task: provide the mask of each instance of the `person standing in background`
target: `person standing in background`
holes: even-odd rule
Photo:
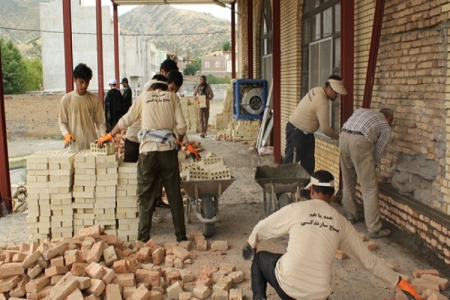
[[[206,82],[206,77],[207,76],[203,75],[200,78],[200,83],[194,90],[193,96],[197,97],[202,95],[206,96],[206,107],[201,108],[199,107],[198,113],[200,122],[200,126],[202,133],[199,135],[203,138],[205,138],[207,131],[209,117],[210,105],[209,101],[210,101],[214,98],[214,94],[212,90],[210,85]]]
[[[70,147],[71,150],[76,151],[84,149],[90,149],[90,144],[98,139],[97,130],[102,137],[105,133],[105,117],[102,105],[98,97],[87,90],[93,75],[92,70],[85,64],[79,63],[73,71],[73,80],[75,84],[75,90],[64,95],[61,100],[59,108],[59,117],[58,121],[61,132],[65,139],[64,144],[65,147]]]
[[[131,106],[132,102],[132,91],[130,87],[129,88],[128,79],[123,77],[121,83],[123,87],[123,95],[122,93],[123,99],[123,108],[125,114]]]
[[[124,111],[122,94],[121,94],[119,89],[116,87],[117,83],[117,79],[111,79],[108,83],[111,89],[110,89],[105,97],[105,118],[106,120],[107,132],[111,131],[117,123],[119,119],[123,116],[126,111]]]

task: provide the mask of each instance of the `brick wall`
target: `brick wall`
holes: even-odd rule
[[[61,133],[59,129],[58,120],[58,111],[60,100],[63,94],[42,94],[11,95],[5,96],[5,106],[7,133],[8,139],[11,139],[25,137],[60,137]]]
[[[450,214],[450,153],[447,149],[447,132],[450,133],[450,81],[448,39],[450,32],[450,6],[447,0],[388,0],[386,4],[372,98],[371,108],[377,110],[383,107],[390,107],[396,112],[392,136],[380,169],[380,181],[391,185],[389,193],[384,189],[379,190],[383,217],[397,226],[415,232],[428,246],[436,250],[446,263],[450,263],[450,238],[447,233],[450,226],[444,225]],[[303,0],[288,0],[281,2],[281,75],[281,99],[274,101],[281,101],[281,153],[285,152],[285,126],[291,113],[300,99],[301,63],[301,21]],[[364,93],[375,6],[374,0],[355,1],[355,48],[354,109],[361,107]],[[337,178],[339,160],[338,147],[317,136],[316,141],[316,168],[330,169]],[[239,71],[244,70],[247,63],[247,0],[238,0],[239,9],[242,14],[239,18]],[[261,0],[255,0],[253,10],[254,48],[259,44],[259,32],[260,10]],[[254,71],[258,74],[260,59],[258,50],[254,50]],[[404,203],[403,198],[412,199]]]
[[[323,137],[320,135],[316,135],[316,146],[315,151],[316,163],[315,170],[327,170],[332,173],[335,179],[335,186],[338,187],[339,185],[339,150],[337,142],[330,142],[330,139],[327,137]]]

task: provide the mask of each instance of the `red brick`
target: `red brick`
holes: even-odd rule
[[[127,300],[146,300],[150,298],[150,293],[148,289],[143,285],[142,285],[138,288],[137,288]]]
[[[58,266],[64,266],[64,257],[62,256],[57,256],[59,257],[52,258],[50,264],[51,267]]]
[[[78,282],[75,278],[71,273],[67,273],[52,289],[50,293],[50,296],[52,300],[63,300],[74,290],[78,287]]]
[[[41,290],[46,286],[50,284],[50,278],[46,277],[45,274],[41,274],[41,275],[30,281],[26,284],[25,289],[27,293],[37,293]]]
[[[104,300],[122,300],[122,294],[121,287],[117,284],[108,284],[106,287]]]
[[[0,293],[3,293],[8,292],[17,286],[17,285],[20,281],[21,280],[19,276],[15,275],[16,276],[13,276],[6,278],[0,280]]]
[[[102,256],[103,252],[103,251],[105,248],[105,244],[103,241],[99,241],[93,245],[90,251],[86,260],[86,262],[90,263],[93,262],[99,262]]]
[[[160,265],[164,260],[164,249],[160,248],[158,248],[152,252],[152,261],[155,266]]]
[[[77,288],[75,288],[67,297],[65,300],[84,300],[84,297],[81,291]]]
[[[17,275],[23,275],[24,273],[24,268],[23,268],[21,263],[10,263],[6,264],[0,265],[0,279],[6,278]]]
[[[128,265],[126,261],[127,260],[118,260],[120,261],[115,261],[113,264],[113,269],[117,275],[118,274],[130,273],[130,268],[129,270]]]
[[[104,282],[100,279],[91,279],[91,285],[87,290],[87,292],[96,296],[99,297],[104,290],[106,286]]]
[[[123,287],[131,287],[136,285],[135,278],[135,274],[133,273],[123,273],[117,274],[116,272],[116,276],[113,280],[112,283],[118,284]]]
[[[65,266],[56,266],[48,268],[45,270],[45,274],[47,277],[51,277],[55,275],[63,275],[67,273],[68,271],[67,267]]]
[[[106,271],[104,269],[101,265],[95,262],[91,262],[85,270],[86,272],[91,278],[100,279],[102,278]]]
[[[137,283],[148,283],[152,285],[150,286],[159,286],[161,282],[161,277],[159,272],[157,271],[148,270],[142,269],[138,269],[135,274]]]
[[[151,252],[151,248],[149,247],[143,247],[139,249],[138,254],[138,259],[139,261],[143,261],[145,262],[150,260],[152,256]]]
[[[414,270],[413,271],[413,276],[416,278],[420,278],[422,274],[429,274],[437,276],[439,276],[439,271],[435,269],[416,269]]]

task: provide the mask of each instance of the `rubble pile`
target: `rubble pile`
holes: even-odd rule
[[[223,299],[242,300],[242,291],[236,285],[244,280],[244,274],[233,265],[227,264],[202,266],[198,272],[189,271],[189,267],[196,263],[193,260],[199,252],[208,250],[208,243],[201,232],[191,232],[190,240],[177,243],[167,243],[163,246],[159,245],[152,239],[145,243],[138,241],[132,243],[122,241],[115,236],[106,234],[99,225],[83,228],[75,236],[45,241],[39,244],[35,242],[18,245],[9,245],[0,247],[0,299],[18,300],[19,299],[85,300],[108,299],[151,300],[167,299]],[[210,251],[226,252],[229,244],[225,241],[215,241],[210,246]]]

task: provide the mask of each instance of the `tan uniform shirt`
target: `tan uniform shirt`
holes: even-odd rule
[[[142,123],[141,130],[164,129],[175,131],[182,135],[186,133],[187,126],[182,112],[180,100],[176,94],[165,91],[148,91],[140,94],[127,113],[119,120],[118,125],[121,130],[127,128],[132,124],[140,119]],[[175,149],[175,144],[171,147],[167,144],[155,142],[145,138],[140,144],[140,153],[152,151],[167,151]]]
[[[293,124],[297,128],[306,133],[314,133],[320,128],[321,132],[333,139],[338,139],[339,135],[329,126],[329,112],[328,99],[323,87],[317,87],[310,90],[301,100],[294,111],[289,118],[289,122]]]
[[[399,275],[392,270],[379,258],[370,252],[360,239],[354,227],[340,213],[323,200],[311,200],[294,203],[283,208],[261,221],[256,225],[249,238],[249,242],[252,247],[256,247],[259,241],[282,236],[288,234],[289,240],[286,253],[279,260],[275,268],[276,277],[283,291],[292,298],[310,300],[325,299],[332,293],[332,264],[337,250],[340,249],[366,269],[378,277],[385,280],[395,287],[399,279]]]
[[[73,135],[76,141],[71,143],[71,150],[90,149],[90,143],[95,142],[99,136],[103,136],[106,132],[104,111],[99,98],[95,95],[89,92],[83,95],[78,95],[75,90],[62,97],[59,109],[59,124],[61,132],[63,136],[69,133]]]

